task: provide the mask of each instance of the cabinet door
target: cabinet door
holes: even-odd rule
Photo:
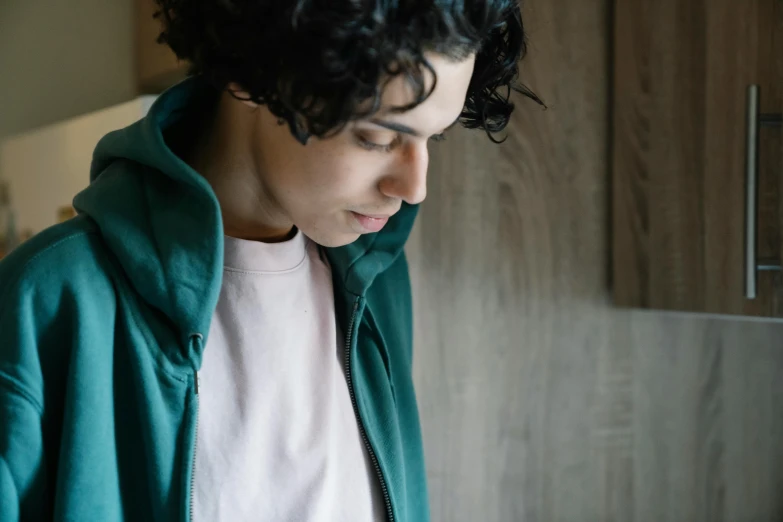
[[[154,14],[158,9],[156,2],[152,0],[135,0],[136,14],[136,47],[135,51],[136,63],[137,89],[139,93],[150,94],[157,94],[181,80],[185,77],[187,68],[185,62],[180,62],[168,46],[156,43],[162,28],[160,21],[154,18]]]
[[[767,270],[780,265],[782,218],[779,180],[783,174],[781,129],[766,114],[779,114],[783,106],[783,0],[619,0],[615,1],[613,109],[613,292],[616,305],[669,310],[776,317],[783,317],[783,278],[778,270]],[[748,102],[750,85],[758,85],[757,134],[754,162],[747,163],[755,147],[749,147]],[[757,266],[746,271],[746,260],[755,258]],[[746,297],[755,285],[755,297]]]

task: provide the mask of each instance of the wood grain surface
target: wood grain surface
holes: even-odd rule
[[[783,521],[783,325],[618,309],[610,305],[610,50],[612,11],[608,0],[529,0],[523,8],[530,38],[530,54],[523,66],[522,79],[550,105],[546,112],[521,97],[505,145],[495,146],[478,132],[458,131],[433,147],[429,194],[408,247],[415,301],[415,374],[425,442],[433,522],[750,521]]]
[[[617,305],[645,308],[774,317],[783,316],[783,279],[779,273],[761,272],[758,278],[758,299],[744,299],[746,111],[747,88],[751,83],[761,86],[761,111],[783,110],[781,92],[783,41],[783,11],[780,0],[626,0],[615,2],[614,17],[612,132],[614,230],[613,243],[614,295]],[[783,136],[780,129],[761,128],[759,152],[758,259],[780,263],[781,226],[779,185]]]

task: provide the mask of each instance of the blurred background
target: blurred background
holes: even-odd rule
[[[433,150],[428,196],[408,247],[416,311],[415,374],[426,449],[433,521],[783,521],[783,279],[780,272],[783,154],[780,119],[783,102],[783,0],[526,0],[523,11],[531,49],[521,68],[521,80],[547,101],[548,111],[521,97],[504,145],[494,145],[480,132],[457,131]],[[183,76],[183,66],[154,41],[156,31],[148,0],[0,0],[0,187],[0,235],[7,250],[37,231],[71,215],[70,199],[88,180],[89,157],[100,135],[141,118],[156,94]]]

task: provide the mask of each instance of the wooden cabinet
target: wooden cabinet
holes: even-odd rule
[[[157,94],[184,78],[187,70],[186,64],[179,61],[171,50],[165,45],[157,44],[157,38],[161,31],[161,23],[153,17],[157,7],[154,0],[135,0],[135,28],[136,43],[135,47],[136,65],[137,91],[142,94]]]
[[[614,5],[612,121],[613,197],[613,292],[616,305],[667,310],[773,317],[783,317],[783,275],[780,271],[783,224],[782,186],[783,168],[783,136],[779,119],[783,108],[783,0],[617,0]]]

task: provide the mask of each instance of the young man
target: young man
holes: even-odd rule
[[[424,459],[411,373],[412,331],[411,295],[403,246],[424,196],[429,144],[457,122],[492,133],[503,130],[513,107],[507,98],[525,43],[517,0],[287,0],[158,0],[165,29],[161,39],[192,66],[192,77],[163,94],[143,121],[106,136],[95,150],[90,186],[73,200],[80,215],[29,240],[0,264],[0,520],[147,521],[426,521],[428,517]]]

